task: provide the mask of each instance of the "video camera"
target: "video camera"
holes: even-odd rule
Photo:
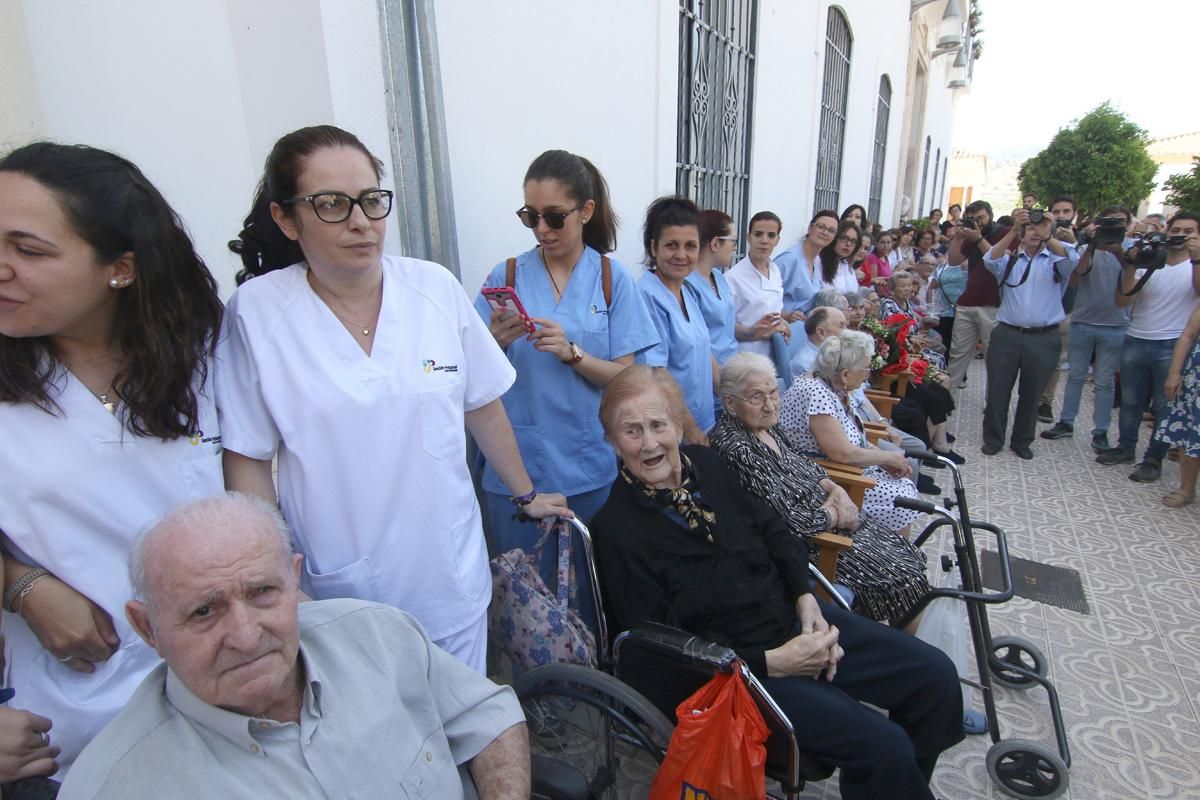
[[[1095,220],[1096,227],[1093,234],[1080,233],[1079,244],[1090,244],[1094,239],[1095,245],[1116,244],[1124,242],[1127,220],[1122,216],[1105,216]]]
[[[1169,236],[1165,233],[1157,232],[1144,235],[1139,242],[1126,252],[1126,261],[1145,271],[1131,290],[1122,294],[1133,296],[1143,288],[1154,272],[1165,266],[1169,250],[1185,246],[1188,237],[1184,235]]]

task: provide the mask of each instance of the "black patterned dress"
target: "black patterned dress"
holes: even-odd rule
[[[711,448],[721,455],[746,491],[765,502],[781,515],[793,534],[808,542],[811,536],[831,528],[829,515],[821,507],[829,495],[819,484],[827,476],[825,471],[794,447],[780,427],[776,426],[769,430],[781,453],[776,453],[732,415],[726,413],[709,435]],[[919,598],[930,589],[925,574],[926,556],[900,535],[871,519],[862,516],[856,531],[836,531],[851,538],[854,545],[838,557],[836,581],[853,589],[855,593],[855,610],[878,621],[897,619]],[[816,547],[810,543],[810,551],[815,557]]]

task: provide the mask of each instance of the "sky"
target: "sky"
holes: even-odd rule
[[[1039,2],[1035,0],[981,0],[983,55],[976,63],[970,91],[956,106],[953,149],[996,157],[1031,156],[1046,146],[1058,131],[1108,99],[1132,121],[1148,131],[1153,138],[1200,131],[1200,96],[1196,89],[1200,72],[1197,41],[1200,36],[1200,0],[1114,0]],[[1174,76],[1184,76],[1184,81],[1173,87],[1170,82]]]

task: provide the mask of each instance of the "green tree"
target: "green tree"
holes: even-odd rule
[[[1193,211],[1200,210],[1200,157],[1193,157],[1194,163],[1191,172],[1178,174],[1168,178],[1164,185],[1169,193],[1166,199],[1167,205],[1171,205],[1183,210]]]
[[[1055,195],[1068,194],[1075,198],[1081,216],[1092,216],[1105,206],[1117,203],[1133,209],[1153,190],[1157,165],[1146,152],[1147,133],[1106,101],[1066,128],[1060,129],[1048,146],[1034,157],[1024,162],[1019,172],[1018,180],[1021,192],[1032,192],[1043,202],[1048,203]]]

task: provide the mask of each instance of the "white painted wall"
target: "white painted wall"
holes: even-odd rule
[[[670,2],[650,3],[640,0],[610,0],[602,4],[536,0],[515,4],[481,0],[445,0],[436,4],[438,39],[458,235],[461,277],[469,292],[477,289],[492,266],[533,246],[533,234],[521,225],[513,212],[523,205],[522,180],[531,161],[546,149],[564,149],[589,158],[606,177],[621,224],[616,257],[635,270],[642,257],[641,226],[644,209],[658,195],[674,191],[677,6]]]
[[[0,139],[7,148],[42,136],[62,142],[82,142],[118,152],[134,161],[161,190],[187,224],[198,249],[228,295],[238,263],[225,245],[240,229],[269,148],[281,134],[304,125],[333,122],[357,133],[386,162],[390,160],[375,0],[265,0],[161,4],[155,0],[81,3],[68,0],[4,0],[0,15],[0,75],[4,75],[5,114]]]

